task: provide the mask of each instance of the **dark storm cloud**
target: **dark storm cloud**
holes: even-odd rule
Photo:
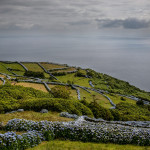
[[[107,19],[96,19],[96,21],[98,24],[99,28],[103,27],[106,28],[113,28],[122,27],[126,29],[136,29],[149,28],[150,26],[150,21],[145,20],[141,19],[143,20],[140,20],[136,18],[130,18],[126,19],[122,20],[124,19],[113,19],[115,20]]]

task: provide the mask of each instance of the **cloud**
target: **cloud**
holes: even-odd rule
[[[91,21],[87,20],[82,20],[78,21],[68,22],[68,24],[73,26],[80,25],[87,25],[91,23]]]
[[[145,20],[150,20],[150,8],[149,10],[150,1],[146,0],[142,0],[142,2],[138,1],[128,0],[104,1],[106,0],[81,0],[77,1],[71,0],[24,0],[0,0],[0,31],[6,31],[10,32],[11,30],[16,31],[25,30],[29,31],[30,30],[37,30],[37,32],[65,32],[63,33],[70,32],[74,32],[78,31],[80,33],[81,30],[87,31],[93,31],[98,30],[97,27],[102,28],[118,28],[135,29],[148,28],[150,23]],[[139,18],[140,19],[134,19],[139,17],[143,18],[143,20]],[[120,19],[123,18],[128,18],[131,17],[131,19]],[[100,19],[96,19],[95,23],[95,17]],[[115,17],[117,19],[111,19]],[[142,12],[138,10],[142,10]]]
[[[117,28],[121,27],[125,29],[136,29],[149,28],[150,26],[150,19],[149,21],[142,19],[142,20],[135,18],[129,18],[125,19],[113,19],[115,20],[109,19],[96,19],[97,24],[98,22],[98,27],[100,28],[104,27],[102,28]]]

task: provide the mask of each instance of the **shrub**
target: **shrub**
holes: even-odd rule
[[[145,104],[144,103],[142,100],[141,100],[139,100],[135,103],[140,106]]]
[[[109,109],[107,109],[101,106],[95,102],[91,102],[89,105],[89,107],[92,111],[95,118],[103,118],[105,120],[113,120],[114,119]]]
[[[25,101],[21,103],[19,107],[25,109],[25,110],[29,110],[40,111],[42,109],[46,109],[48,110],[60,112],[65,111],[72,114],[83,115],[87,115],[91,117],[93,117],[93,114],[91,110],[87,107],[80,103],[79,101],[75,100],[70,100],[54,98],[40,98],[38,99],[30,99]]]
[[[36,72],[30,71],[26,71],[24,74],[24,76],[34,77],[39,78],[44,78],[45,77],[43,72]]]
[[[66,86],[62,86],[58,85],[54,87],[51,89],[51,91],[55,98],[61,98],[68,99],[69,98],[71,93],[70,92],[70,88]]]

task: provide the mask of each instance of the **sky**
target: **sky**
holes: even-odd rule
[[[150,29],[150,0],[114,0],[116,1],[108,0],[0,0],[0,36],[13,36],[24,35],[32,36],[37,35],[62,34],[62,35],[80,33],[92,34],[99,33],[109,35],[116,33],[116,30],[121,35],[123,31],[127,37],[129,35],[148,36]]]

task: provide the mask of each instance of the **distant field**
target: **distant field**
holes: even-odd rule
[[[44,70],[36,63],[23,63],[25,62],[21,63],[30,71],[39,72],[44,72]]]
[[[0,72],[3,73],[10,75],[12,75],[12,73],[7,70],[7,68],[3,65],[4,64],[0,62]]]
[[[6,68],[17,69],[24,72],[25,70],[20,64],[16,63],[3,63],[3,64]]]
[[[60,80],[62,82],[67,83],[67,81],[69,81],[73,82],[73,83],[78,85],[87,87],[91,87],[89,84],[89,79],[84,77],[77,77],[73,76],[76,74],[74,73],[70,74],[68,74],[64,76],[57,76],[58,80]]]
[[[48,63],[41,62],[40,64],[47,70],[49,70],[59,68],[64,68],[65,66],[64,65],[60,65]]]
[[[53,112],[49,111],[48,113],[43,113],[31,111],[26,111],[22,112],[19,112],[7,114],[0,114],[0,122],[3,122],[5,124],[10,120],[16,118],[20,119],[24,119],[36,121],[40,121],[44,120],[51,121],[72,121],[73,119],[66,118],[62,117],[60,117],[58,112]]]
[[[116,104],[120,103],[121,102],[125,102],[133,104],[136,104],[136,101],[131,99],[127,98],[124,97],[125,100],[121,100],[121,96],[119,96],[115,94],[116,95],[106,94],[109,98],[111,98],[112,101]]]
[[[76,71],[76,68],[70,67],[72,68],[67,68],[63,70],[57,70],[51,72],[67,72]]]
[[[41,143],[40,145],[33,148],[27,149],[28,150],[150,150],[150,147],[142,146],[126,145],[113,144],[109,143],[108,144],[102,143],[86,143],[74,141],[67,141],[53,140],[55,141],[45,142]]]
[[[31,83],[27,82],[29,83],[25,82],[21,82],[14,84],[16,85],[20,85],[26,87],[31,87],[35,89],[40,90],[44,92],[48,92],[43,84],[33,83]]]
[[[83,99],[83,97],[86,97],[86,99],[89,103],[93,101],[93,95],[95,95],[94,98],[95,98],[97,103],[106,108],[108,108],[112,107],[109,101],[107,100],[109,99],[107,99],[102,95],[93,91],[89,90],[91,93],[89,93],[84,90],[80,88],[79,87],[80,91],[81,99]]]

